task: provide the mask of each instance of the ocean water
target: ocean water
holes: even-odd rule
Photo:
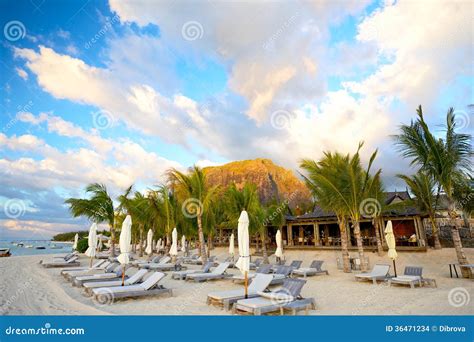
[[[10,250],[11,256],[34,255],[47,254],[57,254],[68,253],[72,251],[72,243],[64,242],[54,242],[47,240],[7,240],[0,240],[0,248],[9,248]],[[44,246],[46,249],[35,249],[39,246]],[[17,243],[22,243],[24,246],[18,246]]]

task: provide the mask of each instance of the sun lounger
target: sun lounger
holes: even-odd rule
[[[113,263],[107,262],[109,263],[103,266],[105,267],[100,267],[95,269],[75,270],[68,271],[66,270],[62,270],[61,274],[68,280],[70,281],[74,278],[79,276],[83,276],[102,273],[108,273],[113,271],[115,267],[116,267],[120,264],[117,262]]]
[[[119,264],[119,265],[115,266],[115,267],[112,272],[101,273],[85,275],[80,276],[72,278],[72,282],[74,286],[80,286],[85,282],[103,281],[108,280],[114,280],[117,278],[121,278],[123,270],[123,266]]]
[[[159,271],[166,272],[164,271],[180,270],[184,268],[186,268],[186,266],[183,266],[181,260],[177,260],[176,263],[171,263],[159,264],[161,263],[155,264],[149,264],[147,268],[151,270]]]
[[[269,274],[271,270],[272,265],[268,264],[262,264],[257,268],[256,272],[249,272],[247,276],[248,279],[250,279],[254,278],[257,274],[261,273],[262,274]],[[232,278],[233,282],[244,282],[245,278],[244,275],[240,274],[236,275],[235,274]]]
[[[250,262],[249,266],[250,268],[250,270],[254,270],[258,268],[261,264],[263,261],[263,259],[261,258],[259,258],[254,261],[256,262]]]
[[[258,292],[259,297],[238,300],[233,306],[232,310],[233,314],[242,312],[243,313],[248,313],[258,315],[275,311],[279,311],[281,312],[285,309],[295,305],[296,302],[301,301],[306,306],[310,304],[312,308],[315,308],[315,302],[314,298],[306,299],[302,299],[300,294],[303,287],[307,280],[287,278],[284,282],[282,287],[276,291],[268,292]]]
[[[122,286],[122,279],[115,280],[104,281],[90,282],[86,282],[81,285],[85,288],[86,293],[91,294],[93,288],[109,287]],[[132,275],[124,280],[124,285],[131,285],[139,283],[147,275],[149,271],[145,269],[141,269],[137,271]]]
[[[423,268],[422,267],[409,266],[405,267],[404,274],[396,277],[391,278],[387,281],[390,287],[392,283],[397,284],[404,285],[408,285],[412,288],[414,288],[416,284],[417,285],[421,287],[423,284],[422,272]]]
[[[74,272],[82,272],[90,270],[105,269],[109,264],[110,266],[110,262],[105,260],[98,260],[97,262],[92,265],[92,267],[87,267],[69,268],[61,269],[60,274],[64,276]]]
[[[78,256],[74,256],[65,261],[55,261],[47,263],[42,263],[43,267],[47,268],[62,267],[69,267],[80,266],[80,262],[76,261],[78,260]]]
[[[230,275],[225,273],[228,267],[229,267],[229,263],[225,262],[220,264],[211,272],[207,273],[195,273],[189,274],[186,276],[186,280],[193,280],[196,282],[212,280],[221,279],[227,277],[231,276]]]
[[[196,265],[202,265],[202,259],[200,256],[199,258],[192,260],[190,260],[186,262],[187,264]],[[210,256],[208,259],[208,261],[213,261],[215,265],[216,264],[215,260],[215,256]]]
[[[214,263],[215,262],[208,262],[201,268],[203,269],[195,270],[190,270],[176,271],[172,273],[172,279],[182,280],[185,279],[188,274],[201,273],[208,273],[210,270]]]
[[[372,272],[367,273],[363,273],[355,275],[355,277],[356,281],[361,280],[370,280],[374,283],[372,284],[377,284],[377,281],[381,281],[386,280],[389,273],[390,267],[390,265],[380,264],[376,264],[371,271]]]
[[[224,309],[229,310],[232,304],[239,300],[245,298],[245,288],[240,289],[214,292],[209,293],[207,299],[207,304],[222,305]],[[262,292],[269,286],[273,276],[269,274],[256,274],[248,287],[248,294],[247,298],[252,298],[258,296],[258,292]]]
[[[160,295],[161,294],[166,293],[172,296],[172,290],[164,288],[164,287],[158,284],[165,276],[165,274],[160,272],[155,272],[146,280],[139,284],[121,286],[111,287],[105,287],[94,289],[92,290],[94,298],[100,303],[104,304],[107,303],[112,303],[116,299],[123,298]]]
[[[273,278],[270,284],[271,285],[275,285],[284,283],[284,280],[289,277],[290,274],[292,270],[292,267],[290,266],[286,266],[282,265],[284,266],[278,266],[278,267],[273,275]]]
[[[324,274],[328,275],[329,274],[327,270],[322,270],[322,264],[325,262],[321,260],[313,260],[309,267],[305,268],[292,269],[291,276],[302,276],[305,278],[308,276],[312,276],[320,274]]]
[[[164,256],[166,257],[161,258],[158,263],[140,263],[139,262],[138,267],[143,268],[150,268],[150,266],[163,265],[169,263],[170,260],[171,262],[171,258],[168,256]]]
[[[163,256],[155,256],[153,257],[147,259],[149,260],[136,260],[130,263],[131,265],[136,266],[143,264],[158,263],[162,257]]]

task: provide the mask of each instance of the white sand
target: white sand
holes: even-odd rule
[[[425,287],[412,289],[408,287],[379,285],[375,286],[370,283],[359,283],[354,280],[354,273],[346,274],[336,268],[337,251],[286,251],[286,257],[290,260],[303,260],[303,265],[307,266],[313,258],[325,260],[324,267],[328,269],[330,274],[307,278],[307,283],[302,292],[303,297],[312,297],[316,298],[317,308],[311,314],[322,315],[474,315],[474,280],[450,278],[447,264],[456,260],[453,248],[440,251],[430,251],[426,253],[400,253],[397,262],[398,272],[403,272],[404,265],[418,265],[424,267],[424,277],[436,279],[438,288]],[[59,273],[59,269],[46,269],[37,263],[41,260],[52,256],[34,256],[0,258],[0,308],[1,314],[12,315],[95,315],[99,314],[176,315],[215,315],[230,314],[218,308],[206,305],[206,294],[212,291],[238,288],[242,285],[234,284],[229,280],[222,280],[203,283],[197,283],[174,280],[168,275],[163,282],[164,286],[173,289],[174,295],[170,298],[166,296],[135,299],[119,300],[109,305],[101,305],[82,295],[82,290],[72,286]],[[457,307],[450,304],[448,296],[453,288],[463,288],[469,295],[470,303]],[[371,266],[376,262],[391,263],[386,257],[379,257],[374,253],[369,253]],[[474,263],[474,249],[465,249],[470,261]],[[214,256],[225,252],[224,248],[213,251]],[[88,266],[87,260],[81,257],[81,265]],[[236,269],[230,273],[239,273]],[[218,258],[223,259],[225,254]]]

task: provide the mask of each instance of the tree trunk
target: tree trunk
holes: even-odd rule
[[[434,217],[430,215],[430,217],[429,217],[432,229],[432,233],[434,241],[434,248],[438,250],[442,248],[439,237],[439,230],[438,228]]]
[[[345,220],[341,219],[339,221],[339,226],[341,237],[341,248],[342,252],[343,270],[344,272],[349,273],[351,272],[350,262],[348,248],[347,233],[346,228],[346,224]]]
[[[255,252],[258,253],[260,252],[260,247],[258,234],[257,233],[256,244],[256,248]]]
[[[364,253],[363,244],[360,232],[360,225],[359,221],[355,221],[354,224],[354,235],[356,239],[357,247],[361,265],[361,271],[365,273],[368,269],[368,267]]]
[[[457,215],[455,208],[455,205],[453,199],[448,197],[448,212],[450,220],[452,238],[458,261],[460,265],[470,264],[464,252],[459,232],[459,228],[456,221]],[[461,273],[464,278],[470,278],[471,274],[470,268],[465,267],[461,267]]]
[[[203,265],[207,263],[208,259],[206,252],[205,241],[202,226],[201,216],[200,213],[197,217],[198,230],[199,244],[200,253]]]
[[[110,255],[111,257],[115,257],[115,231],[114,224],[110,224],[112,225],[109,225],[109,229],[111,234]]]
[[[269,264],[268,253],[266,245],[266,228],[264,227],[261,233],[262,246],[262,250],[263,264]]]
[[[140,248],[139,253],[139,257],[142,257],[143,255],[143,230],[140,226],[140,239],[139,244]]]
[[[210,234],[208,235],[208,239],[207,244],[208,242],[207,255],[209,259],[210,256],[210,252],[212,248],[212,234]]]
[[[377,251],[378,255],[381,256],[383,255],[383,247],[380,232],[380,228],[383,221],[384,220],[380,217],[377,217],[373,219],[373,223],[375,230],[376,237]]]

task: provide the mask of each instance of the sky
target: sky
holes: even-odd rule
[[[105,183],[114,197],[133,183],[140,191],[164,182],[164,172],[172,167],[184,170],[195,163],[200,166],[219,165],[230,161],[263,157],[296,172],[301,158],[319,159],[325,151],[355,152],[359,141],[365,142],[362,152],[365,161],[378,148],[376,167],[382,168],[387,190],[404,190],[404,185],[395,178],[395,174],[412,172],[407,162],[398,156],[391,137],[401,123],[409,123],[415,116],[417,106],[422,105],[427,121],[438,129],[449,107],[455,107],[460,130],[473,131],[473,114],[468,107],[473,101],[472,7],[469,1],[350,1],[277,1],[273,2],[241,1],[106,1],[0,0],[0,23],[3,28],[0,47],[0,180],[0,239],[19,238],[48,238],[59,232],[87,229],[87,220],[70,218],[64,198],[84,196],[84,187],[91,182]]]

